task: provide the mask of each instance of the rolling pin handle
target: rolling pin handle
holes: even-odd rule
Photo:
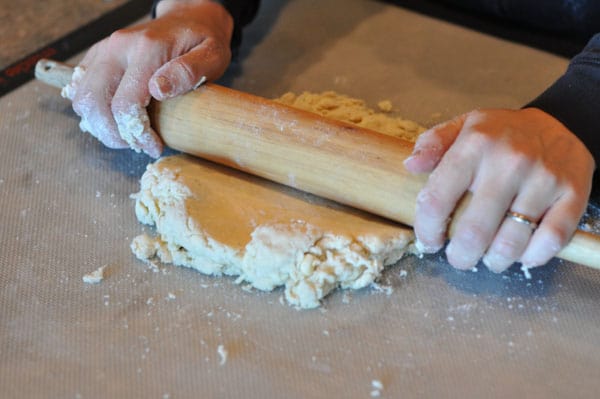
[[[41,59],[36,63],[35,72],[35,78],[47,84],[61,89],[65,86],[70,83],[73,72],[73,67],[67,64],[47,59]]]

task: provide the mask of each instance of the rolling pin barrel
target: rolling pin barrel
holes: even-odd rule
[[[167,145],[175,149],[239,169],[258,176],[407,224],[413,224],[416,195],[425,182],[424,176],[414,176],[405,171],[401,162],[412,152],[412,143],[336,121],[326,120],[314,114],[296,109],[261,98],[208,83],[194,92],[163,102],[154,102],[151,107],[152,123]]]
[[[292,108],[266,99],[212,84],[207,84],[192,92],[163,102],[152,102],[149,111],[153,126],[169,147],[256,175],[409,225],[414,223],[416,197],[428,177],[412,175],[404,169],[403,162],[412,152],[412,143],[341,122],[329,120],[315,114]],[[600,237],[578,230],[571,241],[557,256],[563,259],[600,269]],[[36,69],[36,78],[61,88],[71,80],[72,68],[53,61],[41,60]],[[463,200],[457,212],[469,201],[468,195]]]

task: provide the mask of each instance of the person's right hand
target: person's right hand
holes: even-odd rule
[[[151,127],[146,109],[152,97],[160,101],[188,92],[207,80],[213,80],[221,76],[229,64],[231,56],[230,44],[233,28],[233,19],[222,5],[209,0],[162,0],[157,7],[157,19],[130,28],[119,30],[93,46],[76,68],[71,83],[63,89],[63,96],[72,100],[74,110],[81,118],[80,129],[89,132],[110,148],[131,148],[138,152],[142,151],[155,158],[160,156],[163,145],[161,140]]]

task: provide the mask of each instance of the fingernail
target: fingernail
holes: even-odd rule
[[[508,259],[495,253],[486,253],[482,259],[482,261],[489,270],[495,273],[501,273],[513,263]]]
[[[473,259],[473,257],[468,255],[468,251],[461,251],[454,246],[451,241],[446,250],[446,256],[453,267],[462,270],[469,270],[476,266],[478,259]]]
[[[438,246],[427,245],[425,244],[417,238],[415,241],[415,246],[416,250],[420,253],[435,253],[437,252],[442,248]]]
[[[441,158],[440,148],[436,146],[424,146],[426,147],[414,148],[412,154],[403,161],[404,167],[409,167],[416,168],[416,171],[422,172],[423,171],[430,171],[437,165]],[[408,165],[415,161],[415,159],[419,161],[414,165]]]
[[[160,146],[151,146],[150,148],[146,149],[144,149],[144,152],[149,156],[155,159],[157,159],[161,156],[162,150],[162,146],[158,145]]]
[[[170,97],[173,90],[173,87],[171,81],[167,78],[164,76],[160,76],[155,79],[155,84],[157,89],[161,96],[166,97]]]
[[[409,164],[415,159],[415,155],[413,154],[408,157],[403,161],[403,165],[406,167],[410,165],[407,164]]]

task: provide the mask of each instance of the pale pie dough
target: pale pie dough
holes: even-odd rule
[[[337,287],[359,289],[370,285],[381,273],[384,267],[396,263],[405,253],[414,251],[412,230],[378,217],[268,181],[185,155],[163,158],[149,165],[141,180],[141,191],[134,195],[136,214],[140,222],[155,226],[157,236],[141,235],[132,240],[132,250],[138,258],[149,261],[157,257],[163,262],[192,268],[209,275],[232,275],[258,289],[268,291],[280,286],[285,286],[285,297],[290,304],[300,308],[313,308],[319,306],[321,299]],[[361,101],[329,92],[319,95],[306,93],[301,96],[287,94],[279,100],[295,106],[300,102],[321,104],[321,110],[351,116],[351,112],[344,108],[344,103],[356,108],[355,120],[365,121],[375,115],[376,125],[383,126],[387,122],[394,127],[394,134],[413,138],[424,129],[412,122],[386,116],[367,109]],[[385,108],[392,108],[386,101]],[[407,128],[399,128],[403,123]]]

